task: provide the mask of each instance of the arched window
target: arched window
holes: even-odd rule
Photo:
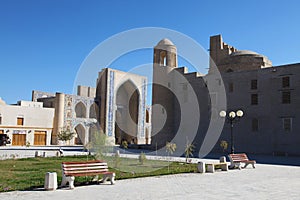
[[[89,118],[93,118],[96,119],[97,117],[98,110],[98,106],[94,103],[90,106]]]
[[[86,106],[81,102],[80,102],[76,104],[75,108],[76,118],[86,118]]]
[[[167,58],[166,53],[167,52],[164,51],[160,52],[160,64],[164,66],[167,66]]]
[[[146,110],[146,123],[149,123],[149,119],[150,115],[149,117],[149,112],[150,111]]]

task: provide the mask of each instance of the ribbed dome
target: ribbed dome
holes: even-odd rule
[[[250,55],[257,56],[263,56],[253,51],[247,50],[240,50],[235,52],[234,52],[229,55],[234,56]]]
[[[161,40],[157,45],[157,46],[170,45],[174,45],[169,39],[165,38]]]

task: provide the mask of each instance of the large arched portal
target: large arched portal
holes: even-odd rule
[[[127,141],[129,145],[130,144],[137,144],[138,124],[138,119],[139,99],[139,95],[138,88],[129,80],[128,80],[121,85],[117,91],[116,100],[116,104],[117,108],[116,112],[115,129],[115,134],[116,144],[121,144],[123,140],[124,141]]]
[[[75,136],[75,143],[76,145],[80,145],[84,144],[85,140],[85,129],[82,124],[78,124],[75,128],[76,135]]]

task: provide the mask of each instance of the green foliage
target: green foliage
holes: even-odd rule
[[[31,145],[29,141],[26,142],[26,147],[30,147],[30,145]]]
[[[60,131],[57,136],[58,138],[58,140],[63,141],[68,141],[72,139],[74,137],[75,133],[68,129],[67,130],[63,129],[65,130]]]
[[[139,156],[139,162],[142,166],[144,164],[147,159],[145,153],[143,152],[141,152]]]
[[[123,140],[121,145],[124,149],[128,149],[128,143],[125,139],[124,142]]]
[[[191,157],[189,156],[193,156],[193,154],[195,146],[191,143],[187,142],[186,146],[185,147],[185,153],[186,163],[187,163],[189,158]]]
[[[132,178],[144,177],[157,176],[172,174],[187,173],[197,173],[197,164],[191,164],[187,165],[179,162],[173,162],[166,166],[165,161],[159,161],[147,160],[147,164],[141,165],[143,166],[139,165],[140,169],[144,169],[144,173],[142,170],[136,171],[131,170],[127,170],[128,172],[121,171],[114,169],[110,169],[110,171],[114,171],[116,174],[116,180],[118,180]],[[132,167],[133,164],[134,166],[135,159],[121,158],[125,160],[121,162],[123,163],[127,163],[128,167]],[[151,170],[147,171],[147,169],[147,168],[152,165],[152,166]],[[153,170],[153,166],[154,167],[158,169],[157,170]],[[156,166],[161,165],[161,167],[157,168],[158,167]]]
[[[94,151],[96,159],[102,160],[104,156],[104,155],[108,149],[108,146],[106,145],[107,139],[106,133],[105,135],[103,131],[96,131],[92,133],[91,141],[86,145],[86,148],[89,148],[89,150]]]
[[[223,139],[220,143],[220,147],[222,148],[223,152],[227,150],[228,146],[228,142],[224,140]]]
[[[166,150],[168,153],[169,154],[173,154],[176,150],[177,147],[175,143],[167,142],[166,145]]]

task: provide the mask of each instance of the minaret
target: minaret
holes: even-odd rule
[[[152,96],[152,117],[152,146],[160,148],[165,146],[166,142],[170,142],[172,140],[174,132],[174,102],[176,101],[176,97],[172,91],[173,85],[173,77],[172,72],[177,66],[177,49],[175,45],[168,39],[162,39],[154,48],[153,71]],[[166,122],[163,124],[161,123]]]

